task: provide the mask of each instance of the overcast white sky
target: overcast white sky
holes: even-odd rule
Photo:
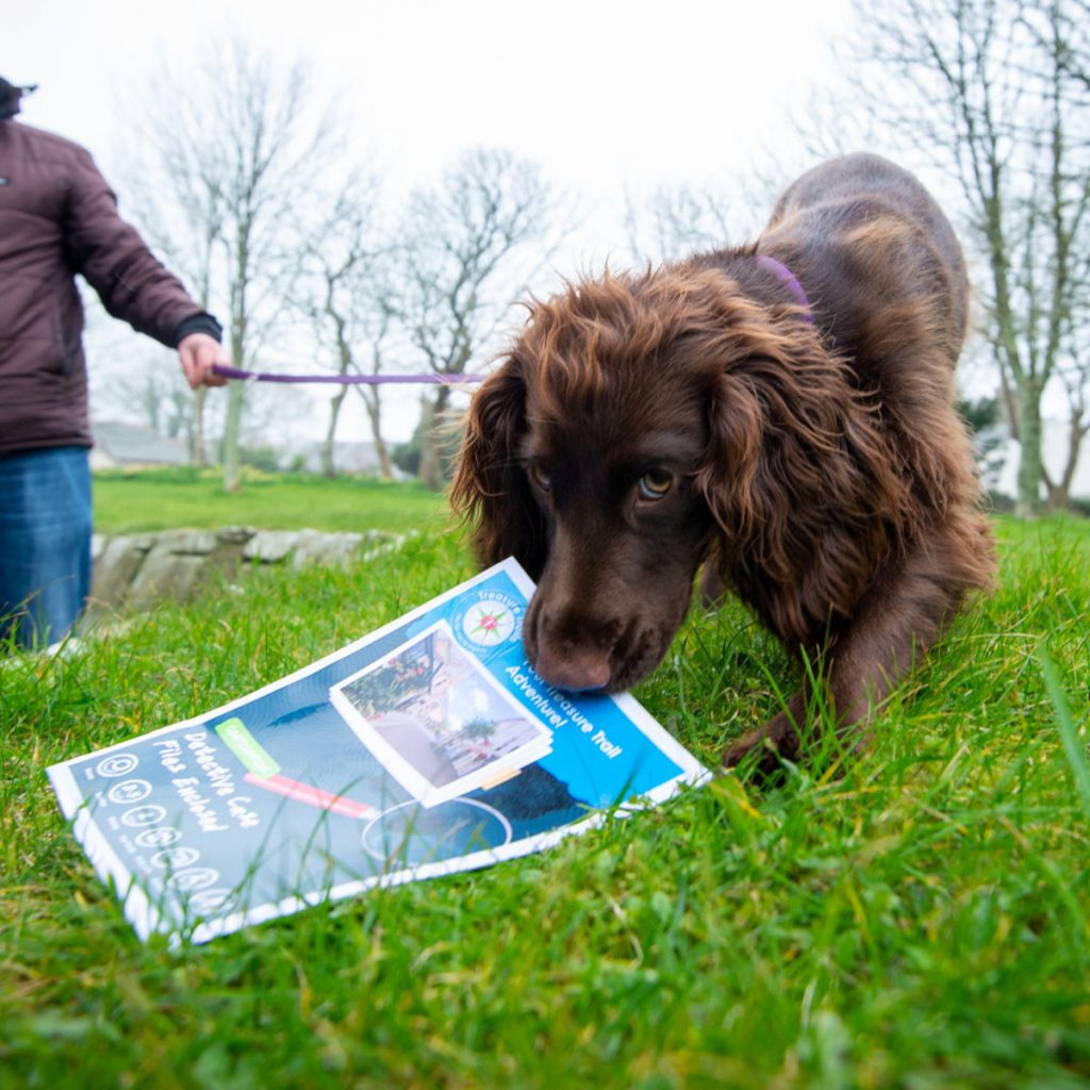
[[[788,109],[805,99],[812,84],[830,74],[829,42],[844,32],[851,19],[850,0],[675,0],[648,4],[634,0],[381,0],[189,0],[183,5],[141,0],[40,0],[22,4],[17,17],[6,19],[0,73],[17,82],[39,82],[40,92],[25,104],[24,120],[78,139],[108,165],[114,130],[125,121],[114,109],[113,91],[126,88],[161,53],[184,57],[216,36],[237,32],[289,59],[300,54],[312,59],[331,88],[342,88],[361,139],[411,175],[429,172],[468,144],[496,144],[537,159],[561,182],[588,185],[619,179],[691,179],[736,170],[756,143],[774,136]]]
[[[0,74],[16,82],[39,82],[39,92],[24,102],[23,121],[67,135],[91,149],[108,177],[116,166],[116,135],[126,122],[117,96],[138,95],[142,76],[159,57],[186,58],[218,36],[238,33],[286,58],[308,57],[330,91],[338,89],[362,150],[371,150],[402,185],[427,180],[457,152],[473,144],[503,145],[540,162],[551,179],[592,196],[618,197],[626,186],[637,192],[663,182],[702,182],[737,176],[762,148],[790,139],[785,117],[805,103],[813,86],[832,76],[831,43],[846,32],[852,18],[850,0],[672,0],[656,3],[614,0],[381,0],[189,0],[184,4],[162,4],[149,0],[36,0],[5,19]],[[624,248],[618,215],[616,248]]]

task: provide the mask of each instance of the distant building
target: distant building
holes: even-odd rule
[[[368,475],[379,475],[381,468],[375,444],[367,442],[335,442],[333,452],[334,467],[337,473]],[[279,455],[280,468],[318,474],[322,472],[321,453],[323,445],[319,442],[309,442],[281,451]],[[394,476],[398,478],[406,476],[394,466]]]
[[[145,427],[115,422],[92,422],[92,433],[94,445],[90,455],[91,469],[152,467],[159,466],[176,466],[188,464],[189,458],[187,443],[180,438],[166,438]]]

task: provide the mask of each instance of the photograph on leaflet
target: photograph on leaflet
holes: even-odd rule
[[[547,755],[552,749],[552,732],[511,697],[469,652],[456,642],[447,622],[442,621],[331,690],[329,699],[351,728],[389,772],[425,808],[499,782]]]

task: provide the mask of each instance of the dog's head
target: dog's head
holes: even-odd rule
[[[483,384],[471,406],[453,487],[453,501],[474,525],[478,558],[487,565],[513,554],[539,583],[523,629],[529,659],[545,680],[566,690],[627,690],[658,665],[688,609],[695,571],[712,550],[728,582],[738,585],[740,572],[759,566],[766,579],[789,585],[801,567],[817,562],[800,533],[809,516],[799,507],[824,487],[815,461],[842,441],[844,426],[836,399],[841,379],[830,400],[816,390],[836,369],[811,328],[785,314],[774,319],[720,272],[683,266],[632,276],[606,275],[531,307],[529,319],[499,371]]]

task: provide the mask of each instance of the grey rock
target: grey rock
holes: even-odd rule
[[[301,534],[297,531],[274,531],[260,530],[244,545],[243,554],[244,559],[264,563],[278,563],[285,560],[298,544]]]
[[[156,548],[163,548],[175,555],[209,556],[216,548],[218,543],[217,535],[211,531],[181,529],[161,532],[157,537]]]
[[[107,613],[117,610],[132,611],[149,610],[165,599],[188,601],[212,579],[220,578],[229,589],[251,564],[290,564],[294,570],[307,565],[341,566],[370,559],[400,545],[409,536],[380,531],[326,533],[311,529],[296,531],[261,531],[233,525],[216,531],[174,530],[157,533],[113,536],[95,535],[92,593],[85,620],[84,630],[107,623]]]
[[[167,539],[158,543],[152,548],[130,586],[126,596],[126,605],[135,611],[148,610],[165,599],[185,601],[194,596],[208,576],[207,554],[199,555],[174,552],[174,541]]]
[[[105,543],[94,567],[92,581],[91,598],[96,602],[114,606],[120,605],[125,601],[128,589],[142,566],[155,541],[154,534],[120,536],[108,539]]]
[[[222,545],[236,545],[240,547],[252,539],[257,531],[253,527],[235,526],[229,526],[216,531],[217,540]]]
[[[323,564],[329,566],[343,566],[356,557],[364,542],[364,535],[359,533],[345,532],[324,534],[311,530],[306,530],[301,533],[292,558],[292,565],[296,568],[311,564]]]

